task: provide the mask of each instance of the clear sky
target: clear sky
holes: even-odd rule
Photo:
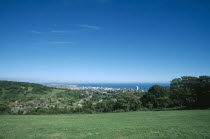
[[[210,0],[0,0],[0,79],[38,81],[77,81],[100,82],[168,82],[174,78],[186,75],[189,76],[210,75]]]

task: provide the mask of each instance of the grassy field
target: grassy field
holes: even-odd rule
[[[120,139],[125,138],[191,138],[210,138],[210,110],[186,110],[184,111],[181,110],[177,111],[142,111],[136,112],[118,113],[96,114],[83,114],[61,115],[0,115],[0,138],[21,139],[38,138],[36,139],[45,138],[105,138],[109,139],[116,138]]]

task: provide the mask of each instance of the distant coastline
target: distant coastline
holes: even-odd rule
[[[137,85],[138,86],[140,90],[148,90],[151,86],[156,85],[166,86],[170,86],[170,83],[58,83],[54,82],[56,83],[41,83],[44,85],[53,85],[51,84],[58,85],[71,85],[81,87],[95,87],[106,88],[121,89],[135,89]]]
[[[74,85],[78,87],[96,87],[105,88],[122,89],[136,89],[136,86],[140,87],[139,88],[139,90],[148,90],[151,86],[155,85],[166,86],[170,86],[170,83],[164,82],[153,82],[149,83],[145,82],[139,83],[140,82],[124,83],[101,83],[93,82],[95,83],[87,82],[65,82],[43,81],[37,81],[21,80],[10,80],[1,78],[0,81],[12,81],[23,82],[36,83],[49,86],[50,85]]]

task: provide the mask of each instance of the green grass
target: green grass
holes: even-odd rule
[[[120,139],[125,138],[190,138],[210,138],[210,110],[181,110],[177,111],[142,111],[136,112],[118,113],[96,114],[83,114],[61,115],[0,115],[0,138],[18,139],[43,138],[100,138],[105,138],[109,139],[116,138]]]
[[[33,87],[28,87],[28,91],[32,91],[33,89]]]
[[[64,92],[64,90],[60,89],[52,89],[52,92],[47,92],[49,93],[45,95],[49,98],[55,97],[57,93]]]

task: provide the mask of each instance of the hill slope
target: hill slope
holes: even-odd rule
[[[48,87],[40,84],[30,83],[24,82],[2,81],[0,81],[0,112],[9,112],[13,114],[32,113],[36,114],[39,109],[49,109],[48,113],[51,109],[53,112],[55,107],[62,108],[73,105],[72,104],[72,102],[76,102],[88,96],[85,92],[86,91],[74,90],[60,89]],[[46,112],[41,112],[44,113]]]

